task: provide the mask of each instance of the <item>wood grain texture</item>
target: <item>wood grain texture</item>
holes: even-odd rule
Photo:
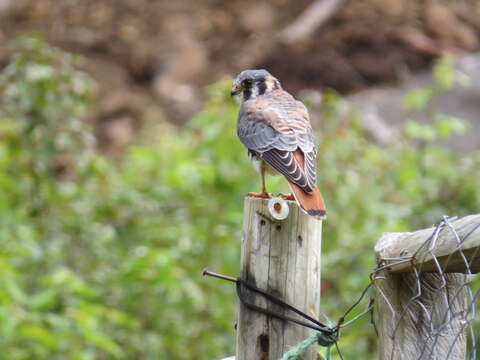
[[[241,263],[241,274],[242,278],[271,293],[277,294],[283,300],[316,318],[319,316],[320,292],[320,255],[322,222],[312,218],[301,211],[295,202],[288,201],[289,215],[284,221],[274,221],[269,213],[267,200],[248,197],[245,200]],[[312,334],[312,330],[276,319],[254,312],[240,305],[237,324],[237,360],[277,360],[288,350]],[[308,360],[318,359],[316,349],[312,347],[302,359]],[[251,294],[250,300],[263,307],[267,306],[265,300]],[[271,310],[282,312],[278,306],[267,304]]]
[[[422,359],[441,360],[466,360],[467,301],[466,274],[445,274],[445,287],[441,275],[430,273],[421,273],[419,282],[415,273],[401,273],[393,274],[385,271],[375,280],[376,296],[375,303],[374,320],[378,335],[379,360],[418,360]],[[420,283],[420,292],[417,290]]]
[[[385,233],[378,242],[375,247],[375,251],[377,262],[389,265],[389,272],[403,272],[412,270],[413,264],[417,265],[421,265],[421,271],[426,272],[434,272],[438,270],[436,264],[433,260],[434,254],[446,272],[454,272],[469,273],[461,254],[456,250],[461,249],[467,260],[471,264],[470,269],[473,274],[480,270],[480,261],[478,261],[478,256],[480,252],[480,214],[477,214],[464,217],[450,222],[458,234],[458,239],[448,226],[443,227],[434,245],[431,241],[427,243],[425,242],[431,238],[435,228],[429,228],[413,232],[393,233]],[[399,262],[398,260],[388,260],[400,257],[408,258],[413,256],[415,255],[414,261]],[[460,239],[461,245],[458,244]]]
[[[379,359],[384,360],[404,360],[429,359],[462,360],[466,358],[467,332],[469,304],[467,274],[477,272],[480,268],[480,262],[477,258],[480,242],[480,215],[477,214],[446,222],[439,228],[431,228],[412,232],[384,234],[375,246],[376,261],[382,270],[375,275],[374,281],[376,292],[374,318],[379,340]]]

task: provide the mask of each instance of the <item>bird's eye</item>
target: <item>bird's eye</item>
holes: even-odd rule
[[[252,84],[252,80],[248,79],[244,79],[246,80],[243,80],[242,85],[245,87],[247,87],[251,85]]]

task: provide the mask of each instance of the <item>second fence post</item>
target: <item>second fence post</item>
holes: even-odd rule
[[[397,233],[385,233],[375,246],[375,257],[381,270],[375,274],[374,281],[376,292],[374,319],[379,339],[379,360],[418,360],[422,359],[449,360],[465,360],[467,355],[467,331],[475,315],[475,297],[470,290],[471,279],[465,274],[477,273],[480,269],[478,258],[480,246],[480,213],[457,219],[444,218],[436,227],[413,232]],[[473,350],[472,359],[476,357]]]
[[[268,207],[268,200],[249,197],[245,198],[241,263],[241,278],[277,296],[286,302],[315,318],[319,317],[320,291],[320,280],[321,240],[322,222],[305,215],[294,202],[286,202],[283,206],[289,206],[289,215],[283,220],[275,220],[272,216],[272,211]],[[278,360],[286,351],[311,335],[313,330],[280,320],[249,310],[240,304],[237,325],[236,360]],[[255,300],[257,306],[266,307],[273,311],[283,312],[277,305],[267,304],[265,300],[251,294],[251,301]],[[317,359],[316,348],[312,347],[302,359],[308,360]]]

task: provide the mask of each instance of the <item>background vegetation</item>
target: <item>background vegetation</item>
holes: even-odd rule
[[[124,158],[113,160],[94,151],[92,132],[82,119],[88,112],[95,83],[75,66],[79,60],[34,38],[27,38],[17,42],[13,59],[0,75],[1,106],[0,112],[0,358],[12,360],[29,359],[209,359],[233,354],[236,299],[233,288],[227,284],[201,278],[204,267],[233,275],[238,274],[243,194],[259,188],[259,182],[235,133],[237,107],[228,96],[230,78],[209,87],[209,103],[181,130],[159,122],[144,142],[130,147]],[[466,129],[463,122],[435,112],[428,106],[432,97],[461,80],[446,60],[436,66],[435,84],[408,95],[404,105],[412,109],[412,118],[397,143],[382,147],[367,140],[356,114],[347,112],[341,99],[333,92],[326,92],[319,141],[319,182],[329,208],[329,217],[324,227],[322,311],[334,322],[353,301],[368,282],[368,275],[374,265],[372,247],[382,232],[411,230],[438,222],[443,214],[462,215],[477,212],[480,202],[480,152],[462,156],[431,141]],[[375,348],[375,332],[365,318],[345,330],[340,339],[340,346],[346,359],[372,359]],[[414,121],[416,111],[428,111],[434,119],[433,125],[420,125]],[[270,191],[285,190],[281,179],[269,178]]]

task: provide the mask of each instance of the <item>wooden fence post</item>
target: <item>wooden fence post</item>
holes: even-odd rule
[[[476,259],[480,246],[480,215],[472,215],[443,224],[442,228],[433,228],[404,233],[385,233],[375,247],[377,263],[384,269],[375,274],[374,281],[376,292],[374,318],[379,340],[379,360],[400,360],[435,359],[464,360],[466,356],[467,330],[469,311],[468,283],[465,274],[477,272],[480,268],[480,259]]]
[[[376,297],[375,322],[378,333],[379,360],[416,360],[423,359],[466,360],[466,329],[465,322],[467,297],[464,274],[445,274],[446,283],[445,292],[451,296],[448,303],[437,291],[443,284],[440,276],[432,273],[422,273],[419,282],[422,289],[421,297],[412,301],[416,294],[417,277],[413,273],[391,274],[385,271],[376,282],[377,292],[383,292]],[[451,310],[453,319],[449,323],[446,317]],[[444,328],[440,330],[441,324],[447,324]],[[434,333],[440,331],[439,336]]]
[[[256,286],[278,296],[283,300],[315,318],[319,317],[320,293],[320,259],[322,222],[312,218],[301,211],[294,201],[281,202],[279,206],[289,206],[289,215],[283,220],[274,220],[275,210],[268,207],[269,200],[245,197],[241,263],[241,277]],[[284,353],[312,334],[312,330],[252,311],[240,304],[237,325],[236,360],[279,360]],[[255,298],[258,306],[267,307],[273,311],[283,312],[278,306],[266,303],[264,299],[252,296],[251,301]],[[313,346],[302,359],[308,360],[318,359],[316,350]]]

